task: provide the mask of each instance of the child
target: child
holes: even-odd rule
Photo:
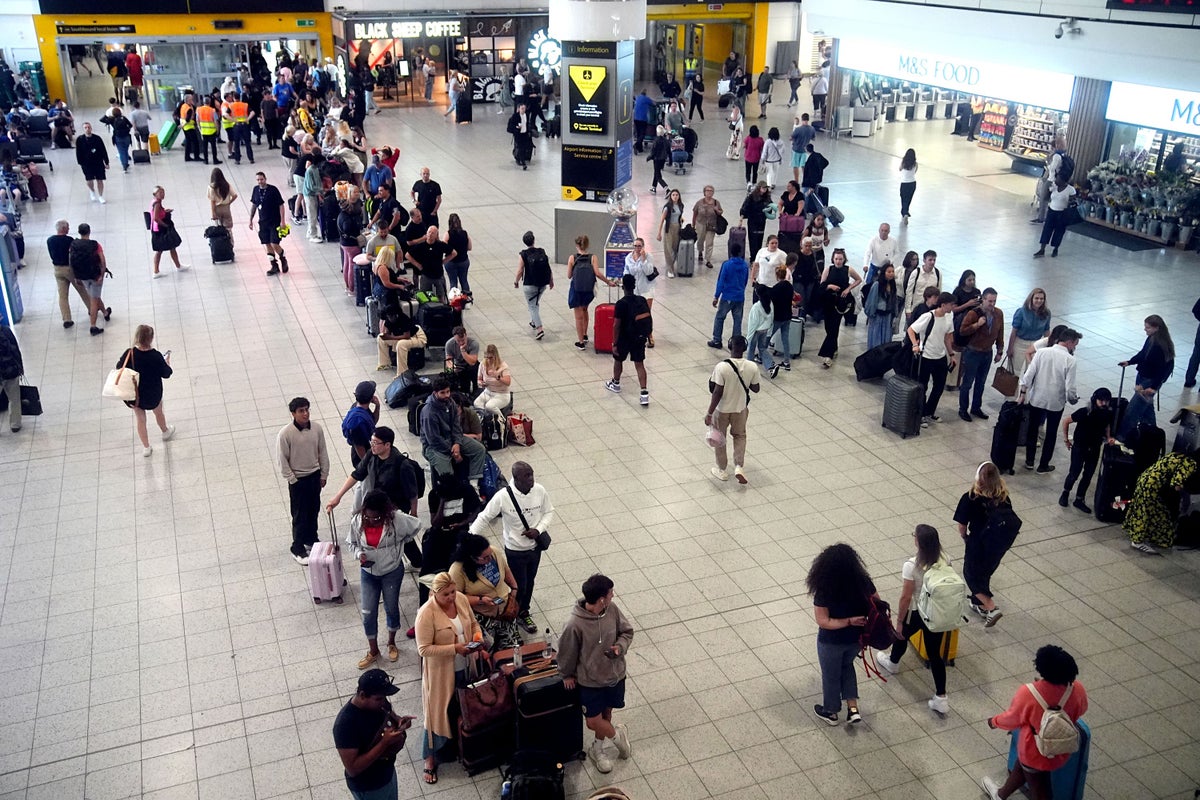
[[[1071,453],[1071,462],[1059,500],[1059,506],[1067,507],[1070,491],[1078,477],[1079,481],[1074,507],[1089,515],[1093,512],[1084,499],[1101,454],[1103,444],[1116,442],[1111,436],[1112,416],[1112,397],[1110,389],[1101,387],[1093,393],[1088,407],[1075,410],[1070,416],[1063,419],[1062,432],[1066,446]],[[1077,424],[1074,440],[1069,437],[1069,430],[1072,423]]]

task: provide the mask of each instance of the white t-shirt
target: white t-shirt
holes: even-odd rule
[[[1067,185],[1061,192],[1056,185],[1051,187],[1049,198],[1049,209],[1057,211],[1065,211],[1069,206],[1070,202],[1070,198],[1076,194],[1076,190],[1073,186]]]
[[[947,354],[945,343],[945,336],[953,330],[953,322],[952,315],[948,313],[939,317],[933,312],[925,312],[909,328],[918,334],[918,343],[924,345],[922,357],[927,359],[934,360],[945,358]],[[931,315],[933,319],[933,325],[926,337],[925,332],[929,324]]]
[[[519,72],[514,78],[514,85],[513,92],[514,96],[519,96],[523,97],[525,93],[526,81],[525,77]]]
[[[758,266],[756,277],[756,283],[772,286],[777,282],[775,275],[776,268],[786,264],[786,253],[778,248],[772,253],[767,247],[763,247],[758,252],[754,260]]]
[[[916,181],[917,166],[910,169],[900,169],[900,183],[912,183]]]
[[[758,365],[747,359],[730,358],[719,362],[714,369],[711,379],[715,385],[724,387],[721,399],[716,408],[717,412],[728,414],[740,413],[748,407],[748,395],[741,385],[743,381],[747,389],[759,381]],[[729,362],[736,366],[736,373]],[[737,379],[739,373],[741,377],[741,382]]]

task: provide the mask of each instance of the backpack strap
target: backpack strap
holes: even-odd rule
[[[1042,696],[1038,691],[1033,683],[1027,683],[1025,686],[1044,711],[1049,710],[1050,707]]]

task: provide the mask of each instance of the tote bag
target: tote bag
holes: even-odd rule
[[[128,367],[132,356],[132,348],[128,351],[122,367],[110,370],[102,389],[102,397],[112,398],[127,402],[136,402],[139,372]]]

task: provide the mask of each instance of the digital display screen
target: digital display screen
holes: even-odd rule
[[[1113,10],[1151,11],[1158,12],[1200,13],[1200,0],[1107,0],[1106,8]]]

